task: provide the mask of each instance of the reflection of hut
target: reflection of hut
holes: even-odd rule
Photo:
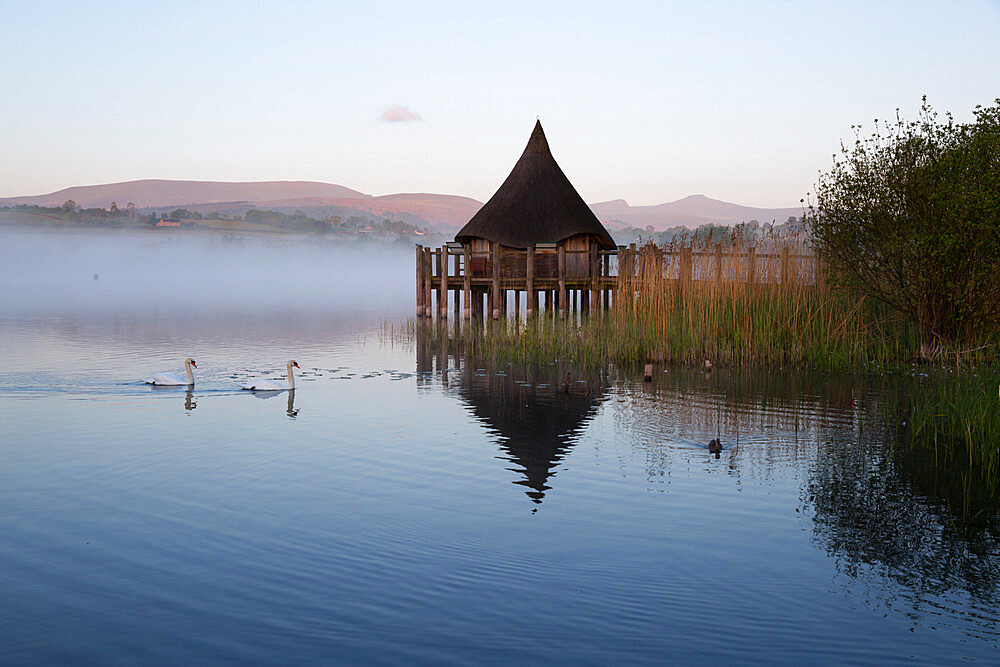
[[[540,503],[549,487],[547,481],[595,413],[604,396],[604,385],[598,376],[588,376],[584,381],[566,380],[566,370],[510,367],[502,374],[491,372],[478,372],[466,365],[462,377],[459,393],[477,418],[501,437],[500,445],[509,461],[518,467],[510,469],[525,476],[514,483],[528,487],[526,493],[535,503]]]
[[[535,503],[540,503],[549,487],[548,480],[595,413],[606,393],[606,383],[600,374],[571,370],[565,367],[509,366],[501,373],[467,360],[459,362],[460,354],[450,357],[446,346],[433,346],[421,335],[417,348],[417,367],[425,382],[436,366],[446,384],[461,397],[477,420],[499,437],[499,445],[505,458],[515,465],[510,469],[523,475],[514,483],[528,487],[526,493]],[[449,373],[446,368],[461,365],[461,371]],[[571,378],[567,384],[567,371]]]
[[[540,122],[536,122],[534,130],[522,155],[505,181],[492,197],[455,236],[455,240],[475,252],[488,253],[494,243],[506,249],[525,250],[539,245],[552,245],[536,255],[536,277],[556,277],[556,249],[561,246],[573,254],[567,257],[567,277],[586,276],[588,251],[592,246],[611,251],[616,247],[610,235],[572,185],[552,156]]]

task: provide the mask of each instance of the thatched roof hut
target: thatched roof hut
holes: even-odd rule
[[[615,249],[615,244],[610,235],[570,182],[552,156],[540,122],[537,121],[524,152],[503,184],[491,198],[455,236],[456,241],[465,245],[475,245],[477,241],[494,242],[511,249],[525,249],[539,243],[564,243],[573,237],[585,246],[594,241],[603,249]]]

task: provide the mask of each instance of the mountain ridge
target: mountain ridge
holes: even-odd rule
[[[188,208],[208,213],[216,205],[236,213],[252,209],[297,210],[322,216],[333,214],[356,214],[387,217],[404,216],[410,221],[422,221],[428,226],[447,233],[458,231],[484,204],[472,198],[457,195],[426,193],[398,193],[374,196],[336,184],[313,181],[267,181],[245,182],[143,179],[116,183],[71,187],[40,195],[0,198],[0,206],[30,205],[59,206],[69,199],[84,208],[107,208],[114,200],[122,209],[131,201],[139,208],[152,209]],[[603,224],[612,229],[631,227],[662,229],[679,225],[693,227],[708,223],[730,225],[752,220],[784,222],[790,216],[799,216],[803,213],[799,207],[771,208],[748,207],[696,194],[675,201],[652,205],[631,206],[624,198],[588,204]]]

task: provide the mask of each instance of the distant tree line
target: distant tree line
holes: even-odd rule
[[[337,214],[318,219],[311,217],[300,209],[290,213],[272,210],[252,209],[242,214],[230,214],[213,211],[205,214],[185,208],[176,208],[169,212],[161,214],[153,210],[143,213],[131,201],[123,208],[113,201],[108,208],[82,208],[74,200],[68,200],[60,206],[50,207],[27,204],[22,204],[0,209],[20,211],[68,221],[114,225],[124,224],[153,226],[162,219],[186,221],[221,220],[245,221],[293,232],[320,233],[334,233],[354,235],[363,234],[381,237],[396,237],[403,240],[417,236],[426,235],[426,231],[417,225],[397,219],[367,217],[353,215],[345,219]]]
[[[90,208],[80,207],[74,200],[68,200],[60,206],[49,207],[27,204],[20,204],[3,208],[10,210],[26,212],[73,221],[90,222],[148,224],[156,222],[155,214],[140,214],[134,202],[128,202],[123,209],[114,200],[107,209],[98,207]]]
[[[674,242],[692,242],[697,245],[724,244],[750,244],[767,236],[787,237],[806,233],[802,218],[789,216],[783,224],[762,223],[756,219],[736,225],[726,225],[709,223],[692,228],[680,225],[661,230],[657,230],[650,225],[644,228],[627,227],[612,234],[616,242],[620,244],[653,242],[658,245],[667,245]]]

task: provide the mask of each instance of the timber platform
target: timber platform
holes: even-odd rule
[[[671,249],[648,244],[640,248],[633,244],[605,250],[594,244],[583,250],[568,249],[565,244],[539,243],[526,249],[506,248],[492,241],[486,251],[478,251],[466,244],[451,242],[437,248],[416,245],[416,313],[418,317],[447,319],[450,309],[455,317],[500,319],[511,314],[520,318],[523,303],[524,315],[602,312],[613,308],[619,299],[632,298],[643,285],[673,283],[682,288],[700,283],[735,284],[748,288],[764,286],[823,286],[823,266],[812,253],[793,252],[789,244],[768,253],[758,253],[754,247],[724,249],[720,245],[699,249],[689,246]]]

